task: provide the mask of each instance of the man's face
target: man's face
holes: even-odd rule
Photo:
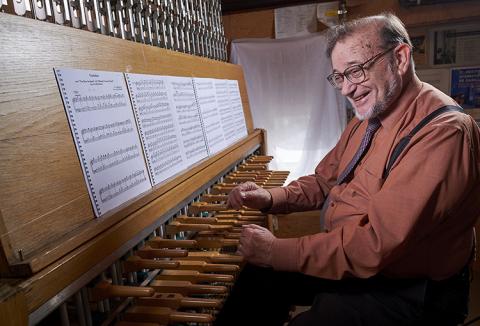
[[[366,66],[365,67],[365,80],[359,84],[355,84],[345,78],[341,89],[341,93],[348,98],[354,108],[356,116],[361,120],[369,119],[374,117],[387,110],[392,103],[399,95],[401,88],[401,81],[392,59],[394,50],[381,56]],[[363,64],[365,62],[385,50],[379,47],[380,39],[370,36],[374,33],[361,34],[359,33],[348,37],[340,42],[336,44],[332,52],[332,64],[334,72],[343,73],[345,69],[353,65]]]

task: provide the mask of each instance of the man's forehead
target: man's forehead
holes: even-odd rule
[[[369,37],[371,35],[366,35],[358,33],[347,37],[338,42],[333,49],[332,54],[332,63],[336,63],[344,65],[345,64],[351,64],[360,63],[364,61],[370,57],[375,54],[378,48],[379,41],[375,38]]]
[[[377,47],[377,42],[370,37],[366,37],[362,35],[352,35],[338,42],[333,49],[332,54],[336,52],[340,53],[343,52],[347,52],[353,54],[370,54],[370,52],[374,52]]]

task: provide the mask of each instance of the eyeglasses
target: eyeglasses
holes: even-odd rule
[[[331,83],[332,86],[338,89],[341,89],[343,85],[344,79],[347,78],[351,83],[355,84],[359,84],[363,82],[366,78],[365,70],[369,68],[367,65],[375,63],[375,61],[381,57],[395,48],[395,46],[375,55],[371,58],[361,64],[357,64],[346,68],[343,73],[335,72],[327,76],[327,80]]]

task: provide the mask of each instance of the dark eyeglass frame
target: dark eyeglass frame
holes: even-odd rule
[[[354,84],[359,84],[366,80],[366,75],[365,70],[367,70],[371,67],[365,67],[369,64],[374,64],[376,60],[396,48],[396,45],[388,49],[375,55],[363,63],[359,64],[352,65],[346,68],[343,73],[335,72],[327,76],[327,80],[329,81],[331,85],[337,89],[342,89],[343,84],[346,77],[350,82]],[[338,84],[335,82],[335,78],[339,76],[342,78],[342,82]],[[358,77],[355,77],[354,73],[357,73]]]

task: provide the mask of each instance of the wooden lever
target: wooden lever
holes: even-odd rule
[[[186,297],[178,293],[155,293],[152,297],[146,298],[140,298],[135,301],[140,306],[159,306],[168,307],[173,309],[184,308],[219,308],[222,304],[221,300],[215,299],[200,298]]]
[[[207,202],[211,203],[216,202],[226,202],[228,198],[228,196],[227,195],[223,195],[205,194],[207,195],[203,195],[201,199],[203,202]]]
[[[222,204],[213,204],[205,202],[194,202],[189,206],[188,210],[189,214],[194,214],[194,215],[207,211],[211,212],[214,211],[224,210],[228,209],[226,205]]]
[[[236,186],[238,185],[234,184],[232,184],[220,183],[212,187],[211,192],[213,194],[227,194]],[[277,185],[265,184],[267,185],[263,185],[263,188],[268,189],[277,187]]]
[[[239,264],[243,262],[243,257],[238,255],[225,254],[221,254],[216,251],[200,251],[196,252],[189,252],[189,256],[181,258],[181,260],[202,260],[209,263],[226,263]]]
[[[153,248],[148,245],[138,250],[137,251],[136,253],[139,257],[148,259],[159,258],[167,258],[184,257],[188,255],[188,250],[178,249],[170,249],[160,248],[162,249]]]
[[[165,325],[176,323],[209,323],[213,321],[213,317],[211,315],[207,314],[180,312],[167,307],[141,306],[133,306],[126,311],[124,318],[126,321],[143,322],[153,322]]]
[[[228,219],[226,218],[218,219],[215,217],[207,217],[205,218],[201,217],[197,217],[179,216],[174,220],[183,224],[206,224],[206,223],[211,225],[210,230],[216,231],[217,230],[232,230],[233,227],[241,227],[241,225],[246,224],[244,221],[237,220],[234,215],[228,215],[231,217]],[[255,221],[264,221],[264,215],[259,218],[255,218]]]
[[[218,214],[221,215],[228,215],[226,214],[235,215],[240,215],[244,217],[247,216],[254,216],[263,217],[267,214],[261,212],[257,210],[246,210],[240,209],[242,210],[236,210],[231,209],[227,210],[224,210],[218,211]]]
[[[267,165],[265,164],[257,164],[249,163],[245,163],[238,166],[238,170],[243,171],[252,171],[263,170],[267,170]]]
[[[159,237],[155,237],[151,239],[146,243],[149,245],[153,248],[193,248],[197,247],[197,242],[194,240],[184,240],[166,239]]]
[[[213,217],[191,217],[183,215],[175,218],[175,222],[176,221],[183,224],[217,224],[219,220]]]
[[[113,297],[145,297],[152,296],[155,292],[153,288],[149,287],[129,286],[113,285],[107,281],[100,281],[95,287],[91,289],[91,298],[93,301],[97,301]]]
[[[214,204],[206,202],[195,202],[190,205],[189,210],[189,214],[198,214],[204,212],[229,211],[230,209],[226,206],[228,205],[218,204]],[[248,212],[254,212],[259,213],[259,209],[251,209],[247,207],[243,207],[241,211]],[[209,220],[204,220],[207,221]]]
[[[194,261],[196,260],[178,260],[179,265],[178,269],[183,270],[196,270],[200,272],[212,272],[231,273],[235,273],[240,270],[239,266],[234,264],[216,264],[208,263],[202,260]]]
[[[170,235],[176,234],[177,232],[192,231],[196,232],[203,231],[228,231],[233,227],[229,225],[202,224],[192,223],[182,223],[178,221],[171,221],[166,227],[166,233]]]
[[[246,160],[247,163],[268,163],[272,161],[273,159],[273,157],[271,156],[258,156],[256,157],[251,157]]]
[[[158,237],[154,237],[147,242],[147,246],[148,245],[153,248],[159,248],[172,247],[176,248],[180,247],[185,248],[195,248],[199,249],[204,248],[208,249],[219,248],[238,245],[238,240],[232,239],[225,239],[221,237],[203,238],[198,239],[194,240],[179,240],[165,239]],[[218,223],[220,224],[224,223],[227,225],[233,225],[237,226],[247,222],[238,221],[234,220],[228,220],[219,220]],[[172,269],[168,267],[164,269]]]
[[[220,221],[225,220],[230,220],[234,219],[238,221],[261,222],[265,221],[264,220],[266,215],[260,216],[243,216],[240,214],[227,214],[219,213],[214,216]]]
[[[234,278],[232,275],[222,274],[211,274],[201,273],[197,271],[193,270],[165,270],[156,277],[157,280],[172,280],[189,281],[193,283],[210,282],[223,282],[225,283],[232,282]]]
[[[196,237],[197,239],[206,237],[210,238],[211,237],[222,237],[228,239],[240,239],[241,233],[237,232],[227,232],[207,231],[201,231],[196,233]]]
[[[128,273],[129,272],[133,272],[138,271],[142,269],[171,269],[178,268],[179,266],[178,262],[173,261],[169,260],[161,260],[145,259],[138,256],[130,256],[127,260],[123,262],[124,271]]]
[[[193,284],[188,281],[159,280],[154,280],[148,285],[153,288],[154,288],[156,292],[165,293],[179,293],[183,295],[200,294],[223,294],[227,292],[227,287],[223,286],[219,286],[198,284]]]
[[[119,321],[114,324],[114,326],[159,326],[159,324],[157,323],[139,322],[120,321]]]
[[[166,225],[166,233],[169,234],[175,234],[179,232],[190,231],[201,231],[210,230],[210,225],[206,224],[190,224],[182,223],[175,221],[173,221]]]
[[[201,237],[196,240],[199,248],[206,248],[210,249],[228,247],[232,246],[236,246],[240,243],[238,239],[227,239],[219,237],[213,237],[209,238],[205,237]]]

